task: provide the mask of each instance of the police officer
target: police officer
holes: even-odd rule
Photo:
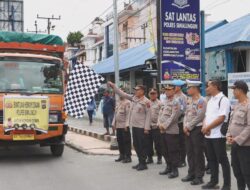
[[[139,171],[147,169],[146,158],[147,157],[146,152],[146,137],[149,133],[151,121],[151,117],[150,100],[148,100],[145,96],[145,87],[142,85],[138,85],[134,88],[135,92],[134,96],[123,92],[115,86],[115,84],[111,82],[107,82],[109,86],[115,90],[113,91],[122,97],[123,97],[131,101],[131,105],[128,119],[127,120],[126,125],[127,127],[132,126],[132,131],[133,143],[139,162],[139,163],[131,168],[136,169]]]
[[[157,124],[158,121],[159,113],[163,105],[160,100],[157,99],[158,95],[157,90],[153,88],[149,91],[150,102],[151,100],[151,130],[150,130],[148,135],[147,136],[148,145],[147,146],[148,149],[147,154],[148,158],[147,160],[147,164],[149,164],[153,163],[154,147],[155,144],[155,148],[157,156],[157,164],[162,164],[161,144],[161,137],[160,130]]]
[[[232,144],[231,149],[231,163],[235,177],[236,177],[237,181],[238,190],[245,190],[246,186],[250,189],[250,131],[250,99],[246,96],[249,90],[247,84],[243,81],[236,81],[232,87],[234,96],[239,101],[234,107],[232,112],[227,135],[227,141]]]
[[[175,96],[178,100],[181,106],[181,113],[178,121],[179,131],[180,131],[179,136],[180,154],[180,162],[178,166],[179,167],[185,167],[186,165],[186,150],[185,139],[185,135],[183,131],[183,122],[184,116],[186,109],[187,97],[182,91],[182,86],[185,85],[185,82],[181,80],[173,80],[172,83],[175,87],[175,90],[176,96]]]
[[[200,92],[200,88],[201,82],[199,81],[193,81],[187,80],[187,92],[189,96],[187,103],[187,108],[185,113],[184,122],[184,132],[186,135],[186,145],[188,165],[189,167],[188,171],[188,175],[182,179],[183,182],[187,182],[191,181],[191,185],[199,185],[203,183],[203,178],[205,169],[204,146],[204,136],[201,131],[202,127],[202,123],[204,119],[206,110],[206,102],[205,98],[201,96]]]
[[[178,169],[178,165],[180,157],[179,156],[179,133],[178,120],[180,115],[181,109],[179,102],[175,97],[175,87],[169,84],[165,87],[166,90],[167,100],[161,113],[158,120],[158,123],[161,133],[165,134],[164,135],[164,139],[165,157],[167,166],[165,171],[162,173],[167,174],[169,174],[168,178],[175,178],[179,176]]]
[[[113,121],[112,124],[112,125],[116,130],[118,146],[120,155],[118,159],[114,160],[117,162],[118,162],[122,161],[124,163],[128,163],[132,161],[131,158],[131,137],[130,128],[126,126],[126,122],[128,118],[129,114],[130,106],[130,101],[122,97],[120,97],[120,101],[117,103]],[[120,89],[123,90],[124,92],[124,89]]]

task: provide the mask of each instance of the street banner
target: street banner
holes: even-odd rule
[[[165,83],[169,80],[176,79],[183,79],[200,80],[201,67],[200,34],[200,4],[199,0],[161,0],[161,20],[160,24],[161,32],[160,40],[161,44],[160,54],[161,60],[161,83]]]
[[[244,72],[240,73],[228,73],[228,87],[233,86],[234,82],[238,80],[242,80],[246,82],[248,84],[249,90],[250,88],[250,72]],[[233,105],[235,101],[236,101],[233,94],[233,90],[232,89],[228,89],[228,97]],[[248,93],[248,97],[250,98],[250,96]]]
[[[5,132],[10,131],[19,131],[34,130],[39,131],[47,134],[49,122],[49,98],[46,96],[33,96],[29,97],[19,96],[4,96],[4,101],[3,105],[4,113],[4,128]]]

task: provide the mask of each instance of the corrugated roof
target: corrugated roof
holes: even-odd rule
[[[209,32],[217,28],[222,26],[223,25],[228,23],[228,21],[227,20],[224,20],[216,22],[211,22],[205,23],[205,32]]]
[[[250,44],[250,14],[247,15],[242,17],[232,22],[226,24],[210,32],[206,33],[205,39],[206,37],[205,45],[206,43],[206,49],[215,47],[224,46],[232,44],[239,42],[249,42]]]
[[[155,56],[153,52],[149,49],[152,48],[151,42],[150,44],[149,42],[142,45],[132,48],[130,48],[126,50],[120,52],[119,58],[120,66],[120,71],[125,70],[131,68],[143,66],[145,65],[145,61]],[[113,73],[114,71],[114,60],[113,56],[110,57],[96,64],[92,67],[96,73],[106,74],[107,73]]]

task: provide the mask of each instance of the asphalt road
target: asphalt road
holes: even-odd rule
[[[150,165],[148,171],[140,172],[131,169],[131,166],[137,162],[134,157],[134,163],[126,165],[114,162],[115,157],[109,156],[94,156],[86,155],[66,147],[63,157],[59,158],[55,158],[51,156],[49,148],[31,147],[11,147],[10,149],[0,148],[0,188],[3,190],[12,190],[16,189],[21,190],[113,190],[111,189],[127,190],[131,189],[136,190],[187,190],[195,190],[201,189],[200,186],[196,187],[181,182],[180,179],[169,180],[166,176],[159,176],[158,173],[165,165]],[[186,175],[186,168],[179,171],[182,178]],[[232,190],[236,189],[234,184]],[[206,181],[208,180],[208,176],[206,176]]]

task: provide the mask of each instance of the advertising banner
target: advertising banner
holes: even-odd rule
[[[169,80],[176,79],[183,79],[200,80],[201,65],[200,60],[201,60],[200,41],[200,4],[199,0],[161,0],[161,51],[161,82],[163,83]]]
[[[7,131],[15,131],[36,130],[45,133],[47,133],[48,129],[49,119],[49,99],[48,97],[38,96],[27,97],[19,96],[5,96],[4,99],[4,130]]]

